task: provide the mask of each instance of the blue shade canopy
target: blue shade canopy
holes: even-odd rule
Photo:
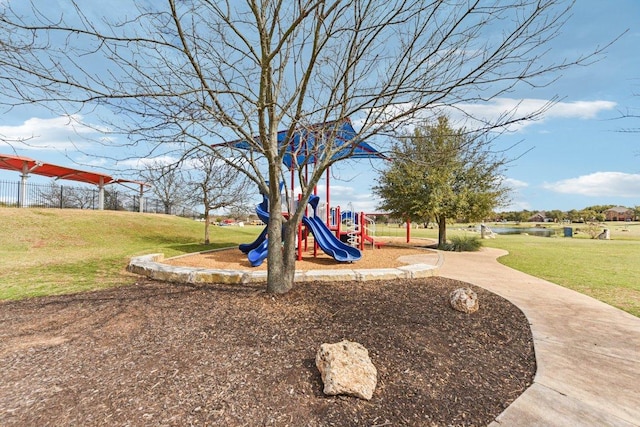
[[[357,134],[349,119],[345,119],[340,122],[329,122],[316,124],[294,131],[292,138],[287,140],[287,131],[279,131],[277,135],[279,147],[288,146],[282,162],[290,169],[304,165],[313,164],[324,156],[327,144],[333,144],[333,151],[332,160],[336,161],[349,158],[373,158],[388,159],[387,157],[375,149],[369,144],[363,141],[357,141],[355,138]],[[252,145],[247,141],[235,141],[222,144],[245,150],[253,150]],[[260,141],[256,136],[256,142]]]

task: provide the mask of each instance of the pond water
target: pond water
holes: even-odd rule
[[[521,228],[513,227],[495,227],[488,227],[493,233],[501,235],[518,234],[526,234],[544,237],[556,236],[556,231],[552,229],[543,228],[539,227]]]

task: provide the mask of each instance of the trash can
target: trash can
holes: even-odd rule
[[[573,229],[570,227],[564,227],[563,229],[564,233],[564,237],[572,237],[573,235]]]

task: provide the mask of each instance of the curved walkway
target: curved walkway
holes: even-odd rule
[[[459,280],[483,287],[507,299],[520,308],[529,320],[533,334],[537,363],[537,372],[533,384],[501,414],[490,426],[640,426],[640,319],[587,296],[499,264],[496,259],[508,252],[497,249],[485,248],[479,252],[469,253],[443,252],[444,261],[439,270],[441,276]]]

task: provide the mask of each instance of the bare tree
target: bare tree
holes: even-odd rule
[[[204,205],[205,231],[205,244],[210,244],[210,213],[221,208],[241,208],[246,206],[252,194],[249,187],[250,182],[246,175],[241,173],[239,166],[233,167],[217,158],[208,151],[199,153],[192,161],[193,169],[189,174],[189,182],[191,201],[197,205]]]
[[[85,187],[73,187],[66,190],[70,191],[69,198],[71,199],[72,203],[75,208],[84,209],[92,209],[96,202],[97,196],[97,192],[95,188]]]
[[[169,164],[158,160],[148,164],[142,174],[146,181],[152,185],[152,192],[160,201],[163,205],[165,214],[171,214],[174,208],[183,204],[189,199],[189,193],[188,182],[182,169],[180,163],[173,163]]]
[[[50,207],[88,209],[93,208],[97,195],[95,189],[88,187],[75,187],[59,185],[54,179],[45,187],[39,187],[37,191],[38,200],[45,206]]]
[[[46,187],[44,186],[38,188],[37,193],[37,197],[39,201],[43,206],[48,207],[69,208],[75,207],[72,198],[72,190],[68,187],[66,188],[60,185],[53,179]]]
[[[58,13],[43,13],[37,2],[21,12],[11,9],[30,2],[9,2],[0,19],[3,43],[12,47],[0,61],[0,82],[5,94],[4,102],[13,105],[36,103],[72,113],[87,108],[108,108],[119,120],[108,123],[110,131],[127,133],[128,153],[148,147],[148,155],[187,152],[195,146],[234,140],[245,142],[233,158],[243,158],[242,170],[270,199],[268,275],[267,291],[282,294],[292,287],[295,268],[295,227],[304,213],[304,203],[294,207],[285,219],[279,183],[285,182],[284,197],[293,198],[282,165],[288,149],[300,155],[292,166],[300,182],[302,200],[307,200],[325,170],[334,163],[351,157],[358,141],[375,136],[394,135],[417,119],[428,120],[454,108],[488,131],[540,116],[556,99],[533,112],[509,111],[494,119],[473,116],[465,106],[481,104],[524,86],[531,88],[550,85],[562,69],[591,61],[600,49],[586,55],[555,62],[547,58],[548,42],[558,36],[572,4],[559,0],[455,0],[426,2],[422,0],[306,0],[285,2],[274,0],[215,1],[203,0],[148,2],[135,13],[125,8],[121,17],[98,19],[83,4],[67,0]],[[338,129],[351,117],[358,133],[344,145]],[[298,134],[317,144],[289,144]],[[233,166],[240,164],[218,154],[219,159]],[[279,142],[278,130],[286,130]]]

